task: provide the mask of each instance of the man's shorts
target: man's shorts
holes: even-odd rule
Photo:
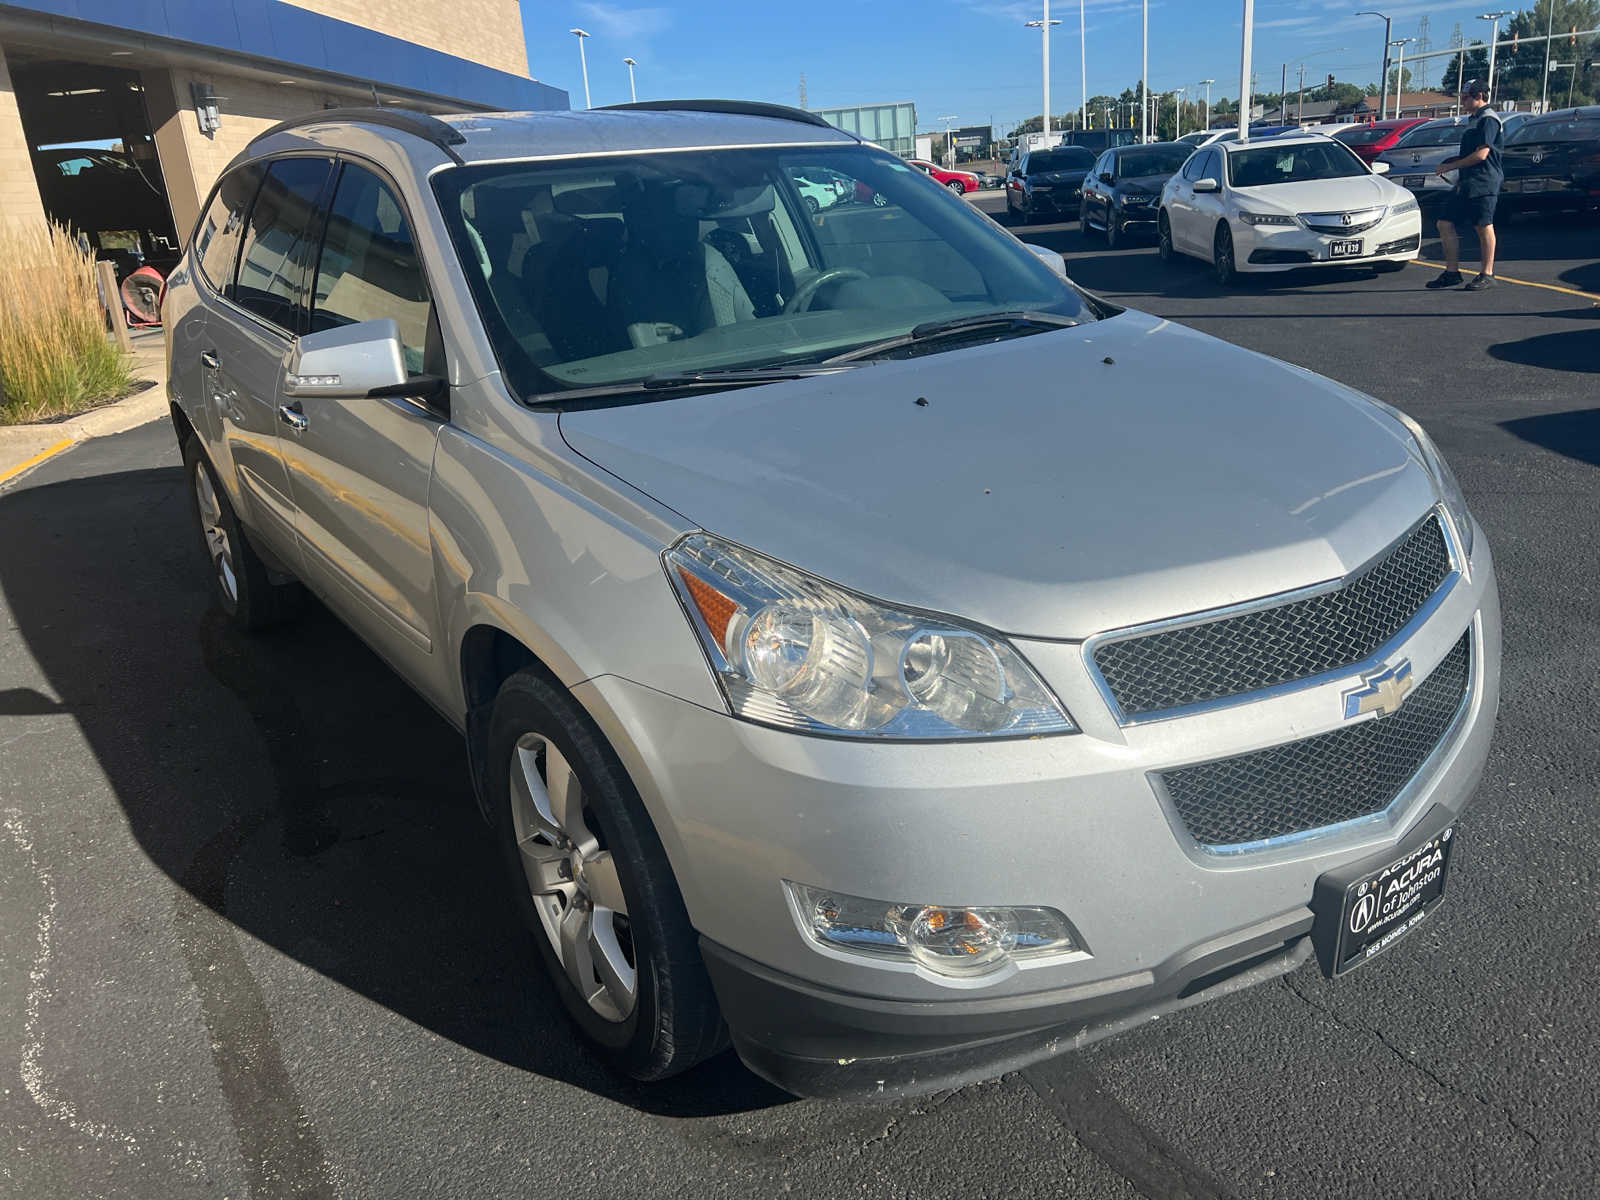
[[[1466,196],[1453,192],[1440,214],[1440,219],[1447,221],[1458,229],[1470,226],[1474,228],[1491,225],[1498,199],[1498,194]]]

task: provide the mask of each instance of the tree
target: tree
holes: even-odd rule
[[[1474,41],[1464,54],[1458,53],[1451,58],[1442,78],[1439,91],[1453,96],[1459,93],[1462,83],[1473,79],[1488,82],[1488,52],[1483,43]]]
[[[1559,36],[1570,29],[1586,30],[1600,25],[1600,0],[1537,0],[1533,7],[1517,13],[1502,30],[1501,41],[1517,38],[1517,45],[1500,45],[1497,53],[1495,86],[1496,100],[1537,100],[1543,95],[1546,54],[1545,44],[1526,41],[1533,37],[1543,37],[1548,27],[1552,27],[1558,38],[1549,55],[1556,61],[1571,61],[1576,56],[1581,63],[1587,54],[1580,37],[1577,47],[1569,47],[1567,39]],[[1550,83],[1551,104],[1565,101],[1566,88],[1557,88],[1553,78]],[[1575,92],[1574,101],[1580,102]]]
[[[1397,85],[1397,75],[1399,68],[1391,69],[1389,77],[1389,91],[1391,95],[1404,92],[1409,89],[1412,79],[1412,70],[1408,67],[1403,69],[1403,77]]]

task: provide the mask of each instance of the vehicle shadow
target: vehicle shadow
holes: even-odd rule
[[[1600,325],[1589,328],[1539,335],[1515,341],[1493,344],[1488,347],[1488,354],[1498,360],[1548,369],[1584,373],[1600,373]]]
[[[510,903],[501,862],[472,801],[461,738],[337,620],[316,603],[294,624],[254,637],[237,634],[208,598],[179,467],[77,479],[0,494],[0,584],[19,634],[55,696],[20,687],[0,691],[0,714],[70,713],[79,724],[143,852],[187,895],[237,929],[429,1031],[482,1055],[652,1113],[692,1118],[762,1109],[793,1099],[751,1074],[730,1052],[673,1081],[646,1087],[612,1073],[579,1042]]]
[[[1593,466],[1600,466],[1600,407],[1581,410],[1545,414],[1500,422],[1501,427],[1520,439]],[[1591,365],[1590,370],[1600,369]]]

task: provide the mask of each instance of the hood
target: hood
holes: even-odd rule
[[[1119,179],[1116,184],[1117,192],[1137,191],[1160,195],[1165,185],[1177,172],[1169,171],[1144,176]]]
[[[1088,176],[1088,170],[1083,168],[1072,168],[1057,171],[1045,172],[1036,172],[1026,176],[1027,180],[1032,183],[1075,183],[1080,184]]]
[[[1276,210],[1295,213],[1353,210],[1397,203],[1402,197],[1395,194],[1404,190],[1376,174],[1355,177],[1276,184],[1252,188],[1234,188],[1231,193],[1246,207],[1253,203],[1267,205]]]
[[[1022,637],[1079,638],[1101,630],[1233,603],[1343,576],[1402,534],[1434,501],[1433,485],[1400,425],[1356,393],[1318,376],[1153,317],[1129,312],[1098,323],[815,378],[637,405],[564,413],[559,426],[571,449],[708,530],[852,589],[895,604],[946,613]]]

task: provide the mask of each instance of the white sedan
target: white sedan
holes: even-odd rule
[[[1421,220],[1417,202],[1408,191],[1383,177],[1387,164],[1369,168],[1342,143],[1317,134],[1241,142],[1218,142],[1197,150],[1163,188],[1157,238],[1163,260],[1170,262],[1181,253],[1211,262],[1224,285],[1243,272],[1279,272],[1317,265],[1362,264],[1384,271],[1398,271],[1421,250]]]

